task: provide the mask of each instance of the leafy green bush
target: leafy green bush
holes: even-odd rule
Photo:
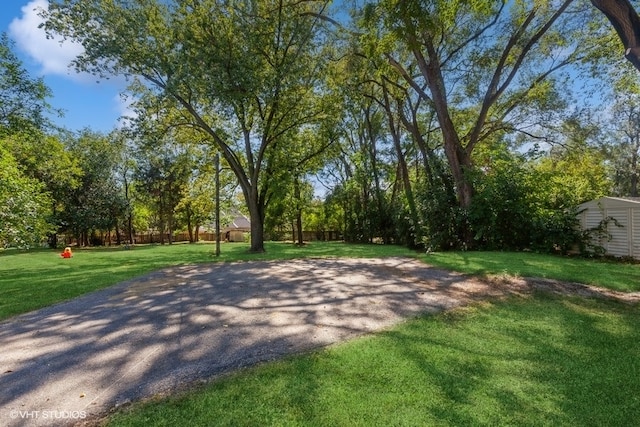
[[[425,247],[435,250],[466,249],[489,250],[531,250],[550,253],[555,252],[566,253],[575,247],[584,248],[588,243],[588,235],[580,230],[576,209],[571,207],[575,205],[575,193],[567,190],[558,191],[558,179],[551,179],[549,171],[537,169],[534,164],[524,156],[502,151],[491,152],[488,160],[468,173],[474,184],[475,193],[472,204],[467,211],[460,208],[450,191],[446,191],[444,186],[423,188],[420,197],[424,225],[423,230]],[[471,233],[472,245],[466,245],[465,233]]]

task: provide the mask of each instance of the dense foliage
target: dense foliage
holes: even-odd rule
[[[215,172],[221,173],[223,213],[243,212],[252,219],[252,250],[261,251],[263,239],[342,238],[348,241],[394,243],[429,249],[498,249],[566,251],[579,246],[585,236],[577,229],[576,208],[579,203],[604,195],[637,196],[639,175],[638,74],[620,58],[611,57],[615,35],[595,8],[579,2],[454,2],[431,0],[416,2],[380,1],[347,7],[316,0],[278,2],[58,0],[45,13],[47,31],[81,42],[85,49],[74,66],[101,76],[123,74],[131,77],[136,113],[126,126],[105,136],[90,130],[59,131],[50,122],[49,91],[41,79],[32,79],[24,70],[5,35],[0,48],[0,137],[3,168],[3,221],[0,239],[4,246],[27,246],[47,240],[54,247],[60,235],[84,245],[131,242],[138,233],[156,233],[169,244],[175,231],[187,231],[192,242],[214,221]],[[20,204],[29,214],[19,210],[11,196],[31,201]],[[218,171],[213,168],[216,152],[224,159]]]

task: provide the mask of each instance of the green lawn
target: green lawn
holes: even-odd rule
[[[538,295],[527,299],[516,299],[467,308],[409,321],[391,330],[322,351],[248,369],[182,395],[133,407],[110,418],[109,426],[172,426],[176,425],[281,426],[422,426],[499,425],[528,426],[610,426],[637,425],[640,415],[640,311],[636,307],[604,301]]]
[[[538,295],[490,303],[408,321],[394,329],[322,351],[248,369],[184,395],[136,406],[109,419],[112,425],[305,425],[585,425],[603,426],[634,425],[640,417],[640,312],[639,307],[606,301]],[[214,244],[182,244],[169,246],[137,246],[133,249],[107,248],[76,250],[72,259],[62,259],[58,251],[0,252],[0,319],[81,295],[171,265],[213,262]],[[313,243],[301,248],[290,244],[268,243],[264,254],[249,254],[247,244],[223,244],[221,261],[288,259],[299,257],[347,256],[356,257],[413,256],[429,264],[473,274],[503,274],[544,277],[587,283],[627,291],[640,290],[640,265],[616,263],[524,253],[466,252],[419,254],[400,247],[333,243]]]
[[[640,264],[625,264],[530,253],[480,252],[456,252],[420,254],[399,246],[346,244],[338,242],[316,242],[300,247],[287,243],[267,242],[265,254],[248,254],[248,244],[222,244],[221,258],[214,257],[215,244],[141,245],[126,251],[123,247],[76,249],[72,259],[61,259],[59,251],[39,250],[24,252],[12,250],[0,251],[0,320],[62,301],[142,275],[167,266],[222,261],[268,260],[332,256],[355,257],[402,256],[417,257],[427,263],[440,267],[472,274],[506,274],[524,276],[552,278],[596,285],[623,291],[640,291]]]
[[[167,266],[222,261],[289,259],[300,257],[344,256],[355,257],[404,256],[413,254],[406,249],[396,246],[362,245],[349,245],[338,242],[326,243],[318,242],[299,247],[292,244],[278,243],[267,243],[265,254],[249,254],[247,244],[221,244],[221,258],[215,258],[215,244],[140,245],[126,251],[123,247],[76,249],[71,259],[62,259],[59,250],[36,250],[25,252],[9,250],[0,253],[0,319],[37,309],[121,282]]]

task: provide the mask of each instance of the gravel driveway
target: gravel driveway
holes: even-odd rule
[[[470,299],[502,294],[506,289],[458,274],[432,268],[413,259],[387,258],[383,259],[310,259],[285,261],[212,264],[171,268],[66,302],[0,323],[0,425],[23,426],[74,424],[100,416],[120,405],[157,394],[170,392],[199,380],[205,380],[237,368],[338,342],[390,326],[404,318],[423,312],[445,310],[465,303]]]

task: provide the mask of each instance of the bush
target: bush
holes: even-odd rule
[[[575,247],[585,248],[589,236],[581,232],[575,209],[568,209],[563,206],[571,206],[571,201],[549,197],[549,177],[530,167],[524,158],[507,153],[502,153],[491,159],[491,167],[478,168],[470,173],[474,186],[475,192],[472,204],[467,211],[462,210],[451,193],[446,191],[444,186],[423,188],[419,197],[424,224],[423,229],[425,247],[434,250],[468,249],[489,250],[532,250],[540,252],[559,252],[566,253]],[[467,235],[471,237],[471,245],[465,244]]]

